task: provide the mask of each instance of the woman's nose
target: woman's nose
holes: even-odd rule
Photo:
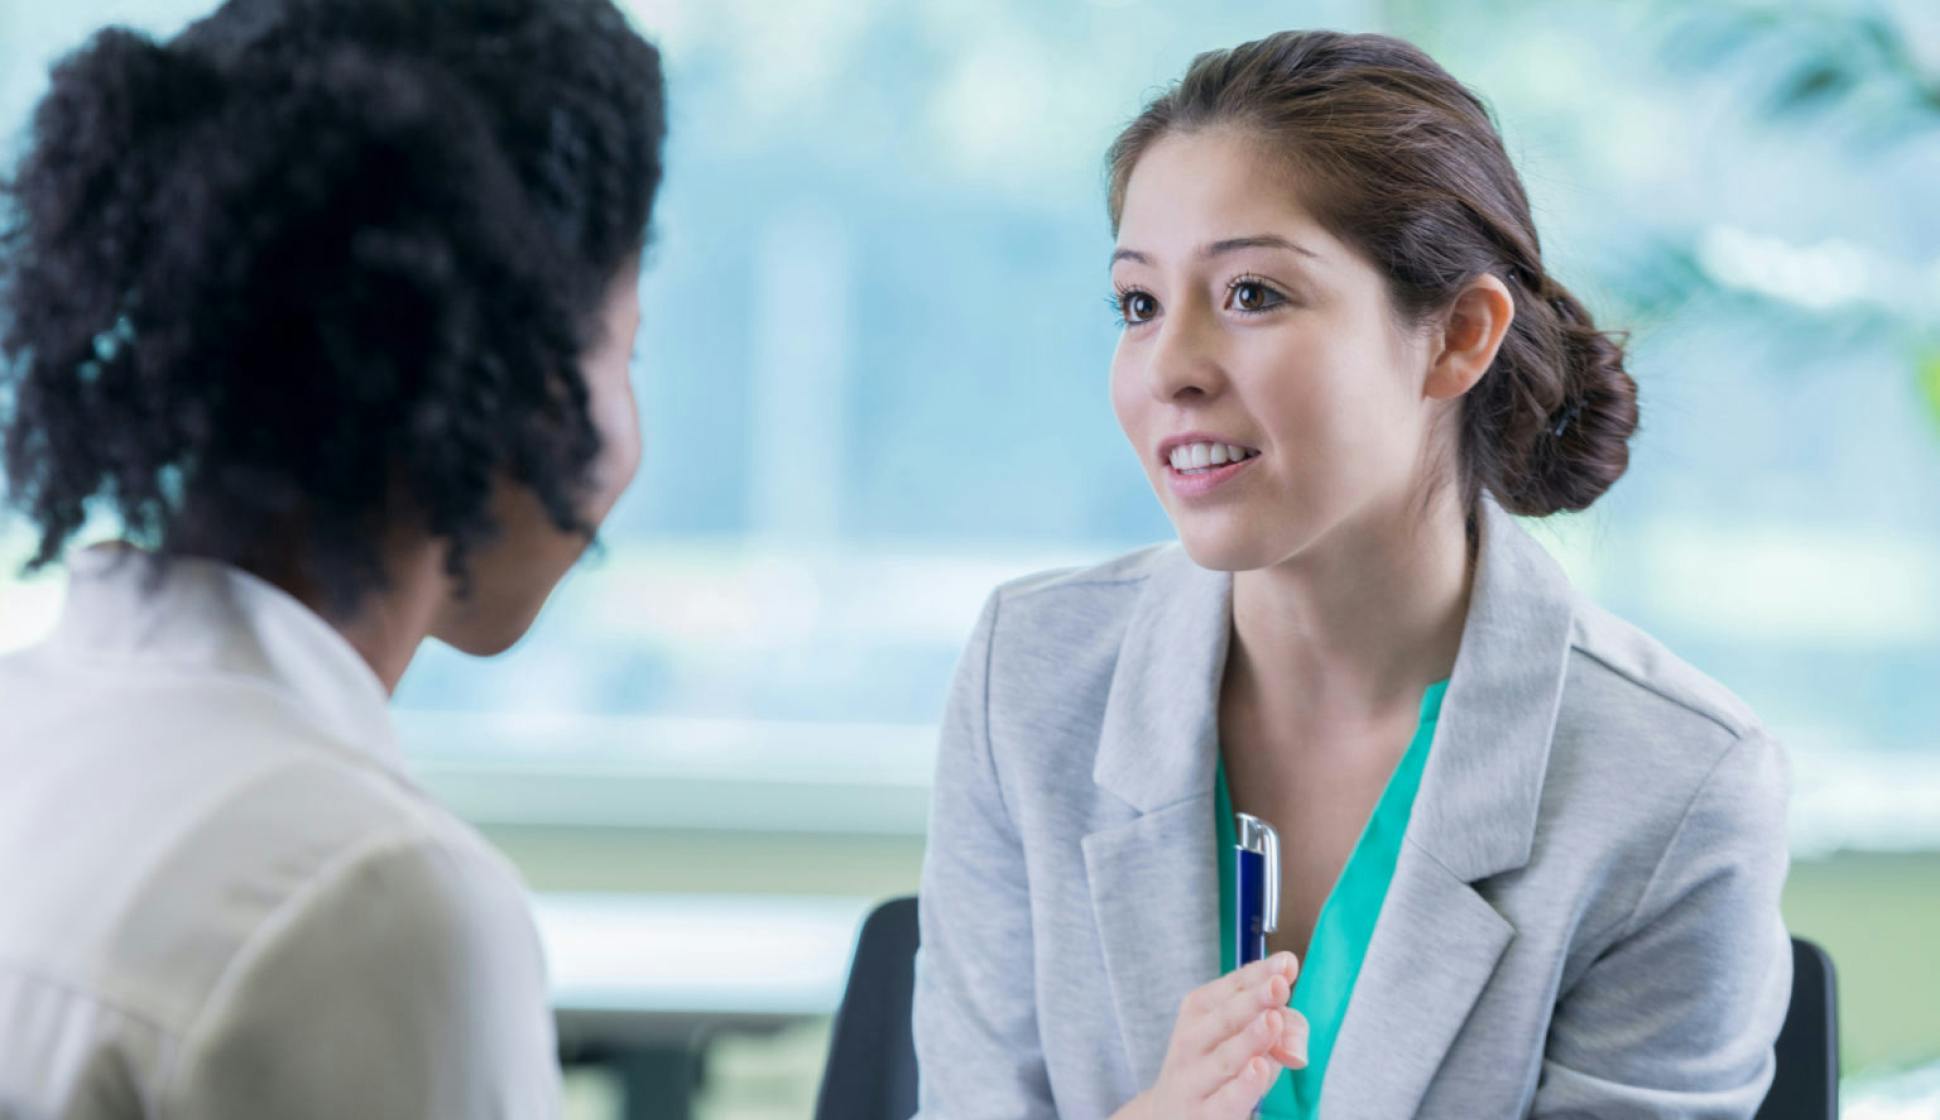
[[[1153,396],[1163,403],[1177,403],[1214,397],[1224,385],[1224,377],[1209,331],[1188,316],[1175,316],[1164,321],[1148,367],[1148,382]]]

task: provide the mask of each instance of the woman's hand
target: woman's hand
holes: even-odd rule
[[[1113,1120],[1246,1120],[1282,1069],[1306,1066],[1308,1027],[1304,1017],[1286,1006],[1298,966],[1292,953],[1283,952],[1255,962],[1194,990],[1182,1002],[1158,1081],[1118,1112]]]

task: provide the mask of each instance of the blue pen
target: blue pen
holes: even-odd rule
[[[1233,857],[1236,861],[1234,930],[1237,942],[1234,958],[1238,968],[1266,957],[1267,936],[1277,930],[1280,883],[1279,850],[1276,830],[1258,818],[1246,813],[1237,813],[1237,843]]]

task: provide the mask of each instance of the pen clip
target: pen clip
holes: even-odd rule
[[[1239,846],[1262,855],[1264,867],[1262,926],[1266,934],[1277,931],[1280,902],[1280,857],[1277,830],[1259,818],[1246,813],[1237,813]]]
[[[1277,830],[1262,821],[1261,826],[1264,831],[1265,881],[1265,896],[1263,922],[1264,931],[1270,934],[1277,930],[1280,905],[1280,857]]]

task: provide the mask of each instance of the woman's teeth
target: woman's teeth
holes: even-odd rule
[[[1197,473],[1211,468],[1241,461],[1259,455],[1258,451],[1221,443],[1194,443],[1175,447],[1169,456],[1172,468],[1182,473]]]

